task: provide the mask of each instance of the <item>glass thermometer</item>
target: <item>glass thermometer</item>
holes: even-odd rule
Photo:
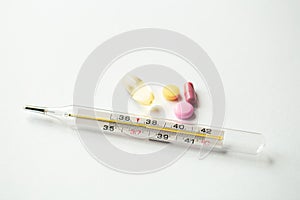
[[[229,129],[213,127],[199,124],[191,124],[184,122],[166,119],[156,118],[106,110],[72,105],[74,106],[68,106],[53,108],[33,106],[24,106],[25,110],[27,110],[57,118],[66,122],[70,125],[77,128],[95,128],[104,133],[107,133],[121,135],[129,135],[137,138],[163,142],[189,145],[193,146],[197,146],[225,151],[231,151],[250,154],[259,154],[265,145],[265,140],[262,134],[258,133]]]

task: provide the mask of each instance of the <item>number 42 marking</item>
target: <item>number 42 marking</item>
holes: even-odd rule
[[[201,132],[209,134],[212,132],[212,129],[208,129],[204,128],[200,130],[202,131]]]

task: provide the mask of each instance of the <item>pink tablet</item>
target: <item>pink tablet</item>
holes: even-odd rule
[[[192,116],[194,112],[194,108],[193,107],[190,103],[186,102],[179,102],[181,103],[177,103],[174,109],[174,112],[177,118],[182,119],[188,119]]]

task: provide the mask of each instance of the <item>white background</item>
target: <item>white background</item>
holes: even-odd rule
[[[247,1],[191,1],[151,0],[153,1],[127,0],[96,1],[37,0],[27,1],[7,0],[0,2],[0,67],[0,89],[1,93],[0,116],[1,121],[0,156],[0,199],[121,199],[279,199],[299,199],[300,168],[299,133],[298,127],[300,106],[299,86],[300,18],[300,4],[298,0],[290,1],[263,0]],[[93,50],[105,40],[122,32],[144,27],[162,28],[177,31],[189,37],[202,46],[214,62],[222,78],[226,96],[226,127],[263,132],[267,141],[267,147],[261,156],[255,157],[212,154],[204,160],[199,160],[190,153],[170,167],[156,173],[144,175],[132,175],[119,173],[101,165],[89,155],[74,132],[53,122],[34,117],[21,109],[24,104],[31,104],[55,106],[68,104],[72,102],[73,87],[82,63]]]

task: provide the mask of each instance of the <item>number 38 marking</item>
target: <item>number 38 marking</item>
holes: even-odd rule
[[[149,124],[156,125],[158,124],[156,120],[146,119],[145,124]]]

